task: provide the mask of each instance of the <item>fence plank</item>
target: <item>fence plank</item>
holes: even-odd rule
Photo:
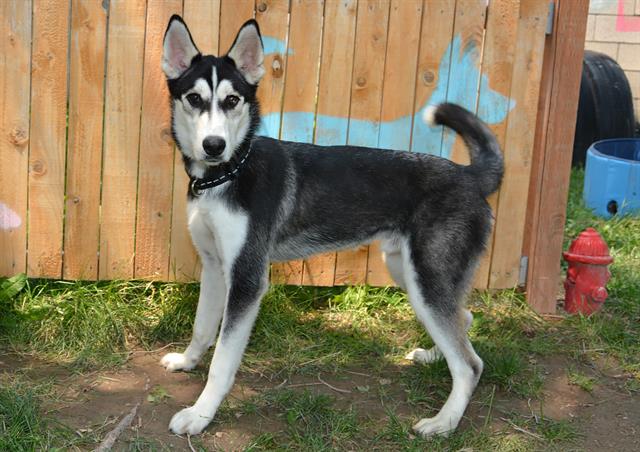
[[[220,10],[219,31],[219,51],[221,55],[226,54],[233,42],[242,24],[255,16],[255,0],[221,0]],[[269,5],[272,1],[266,0],[259,2]],[[260,23],[261,29],[262,32],[262,23]]]
[[[393,0],[391,4],[383,86],[381,121],[378,144],[379,148],[399,150],[409,150],[410,146],[412,113],[414,100],[416,71],[423,3],[421,0]],[[374,241],[369,248],[367,270],[367,284],[378,286],[384,286],[394,284],[382,259],[380,243]]]
[[[33,277],[60,278],[62,269],[62,258],[66,132],[67,74],[69,19],[69,3],[65,1],[57,2],[35,0],[33,4],[33,26],[32,93],[36,93],[31,99],[31,141],[29,161],[29,204],[28,247],[29,253],[27,261],[28,274]]]
[[[452,45],[452,37],[455,12],[455,2],[448,0],[426,0],[424,3],[415,90],[414,116],[411,140],[411,150],[415,152],[424,152],[440,156],[441,151],[443,131],[442,127],[435,128],[427,127],[422,120],[422,114],[425,107],[429,104],[436,104],[445,100],[449,76]]]
[[[287,61],[288,50],[286,46],[288,31],[288,16],[290,4],[288,0],[258,0],[256,6],[256,19],[259,23],[262,34],[265,50],[265,56],[264,65],[266,72],[260,83],[257,94],[261,104],[262,112],[262,122],[259,134],[279,138],[280,134],[281,118]],[[295,280],[301,278],[302,270],[302,261],[294,261],[289,263],[274,263],[271,267],[271,280],[275,283],[284,284],[290,279]]]
[[[292,0],[291,9],[288,45],[291,54],[287,56],[287,78],[284,90],[283,111],[290,113],[304,113],[283,115],[281,139],[285,140],[309,143],[313,142],[314,114],[316,107],[316,101],[318,78],[318,62],[320,55],[323,10],[324,4],[323,0],[316,0],[311,2],[304,0]]]
[[[102,150],[106,32],[107,13],[100,3],[88,0],[72,0],[69,94],[69,121],[66,183],[66,212],[65,217],[63,275],[64,279],[97,279],[98,271],[100,182]]]
[[[186,210],[188,177],[185,171],[180,151],[176,147],[175,151],[172,218],[171,235],[169,276],[178,281],[191,281],[197,278],[200,272],[200,263],[188,230]],[[220,8],[220,0],[215,0],[211,2],[204,2],[200,0],[184,0],[184,19],[188,26],[194,40],[200,51],[204,54],[211,54],[218,55]]]
[[[142,85],[144,49],[146,0],[111,0],[108,30],[107,84],[106,88],[103,171],[102,206],[100,242],[99,277],[102,279],[133,278],[134,241],[136,212],[136,197],[142,92]]]
[[[454,102],[472,111],[476,111],[482,47],[487,5],[486,0],[458,0],[456,6],[453,41],[452,42],[451,66],[447,90],[447,101]],[[443,146],[441,155],[459,163],[466,164],[470,163],[468,151],[461,138],[449,129],[445,129],[443,137]]]
[[[507,125],[511,108],[521,108],[509,97],[511,93],[511,84],[516,47],[518,26],[519,0],[496,0],[489,3],[483,53],[477,112],[480,118],[487,122],[494,133],[504,153]],[[491,260],[495,233],[493,228],[487,244],[487,249],[476,270],[473,287],[477,289],[486,289],[488,285]],[[497,209],[499,193],[495,193],[487,199],[494,213]]]
[[[543,183],[545,156],[545,147],[550,113],[551,96],[553,85],[556,41],[561,37],[554,33],[545,37],[544,46],[541,78],[539,91],[534,140],[532,155],[530,183],[528,189],[527,210],[524,237],[522,245],[522,254],[528,257],[528,266],[526,278],[526,283],[528,302],[532,302],[528,293],[533,274],[533,255],[537,246],[540,202],[540,191]],[[557,24],[559,8],[555,7],[552,21]]]
[[[518,284],[521,251],[526,213],[526,202],[531,170],[531,161],[535,132],[535,128],[531,126],[536,120],[539,93],[543,59],[547,9],[548,5],[544,0],[523,2],[520,7],[516,45],[517,53],[514,61],[511,95],[518,106],[510,113],[504,149],[506,171],[496,210],[496,240],[492,257],[489,286],[493,288],[513,287]]]
[[[0,152],[0,248],[2,252],[0,256],[0,276],[10,276],[26,271],[27,221],[28,158],[29,130],[31,39],[32,18],[31,3],[20,0],[6,0],[0,3],[0,75]]]
[[[562,0],[557,6],[556,19],[552,36],[549,40],[550,54],[544,56],[554,63],[545,66],[545,95],[549,96],[541,105],[544,110],[539,112],[538,118],[541,128],[535,139],[536,159],[540,158],[540,166],[536,166],[535,181],[530,193],[533,197],[530,206],[536,214],[533,221],[530,237],[528,241],[529,263],[527,286],[528,301],[537,312],[555,312],[565,217],[571,160],[571,154],[567,152],[573,142],[580,81],[580,62],[583,56],[583,41],[585,34],[588,11],[588,1],[574,2]]]
[[[368,0],[361,0],[358,5],[352,84],[350,115],[347,142],[351,145],[377,147],[380,128],[380,121],[382,98],[382,92],[388,32],[390,1]],[[342,251],[337,254],[335,284],[365,284],[367,272],[368,246],[361,246],[352,250]]]
[[[134,268],[134,277],[166,280],[168,273],[171,217],[174,152],[170,121],[170,113],[167,107],[168,92],[161,66],[163,47],[162,37],[170,17],[174,14],[182,14],[182,0],[148,0],[146,24],[144,67],[138,179],[138,194],[136,228],[136,245]]]
[[[319,64],[324,3],[322,0],[311,1],[303,0],[292,0],[291,5],[288,45],[288,54],[286,58],[287,74],[284,90],[283,111],[281,138],[285,140],[312,143],[315,118]],[[290,269],[297,270],[288,272],[285,284],[302,284],[304,280],[313,280],[314,275],[305,269],[304,261],[300,260],[283,264]]]
[[[378,145],[382,149],[410,150],[411,122],[415,91],[416,70],[418,54],[423,3],[422,0],[393,0],[391,5],[389,21],[389,28],[383,86],[381,117]]]
[[[355,38],[357,0],[326,0],[325,5],[323,38],[318,93],[316,122],[314,142],[323,145],[337,145],[346,144],[351,92],[351,83]],[[310,257],[304,263],[303,284],[330,286],[334,284],[336,260],[336,252],[330,252]]]
[[[186,22],[199,50],[204,54],[209,54],[218,55],[219,47],[220,16],[221,0],[212,0],[208,1],[196,0],[184,0],[184,12],[183,17]]]
[[[266,72],[260,83],[257,94],[261,104],[262,112],[262,119],[259,134],[276,138],[280,138],[281,118],[286,72],[286,68],[288,61],[287,55],[291,50],[286,48],[288,32],[288,14],[290,6],[289,0],[258,0],[256,18],[259,23],[262,34],[265,53],[264,65]]]

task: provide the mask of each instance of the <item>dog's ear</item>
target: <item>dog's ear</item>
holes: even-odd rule
[[[164,37],[163,48],[162,68],[165,74],[168,79],[176,79],[189,67],[193,58],[200,53],[193,41],[188,29],[181,17],[177,15],[173,15],[170,20]]]
[[[263,44],[258,24],[255,20],[251,19],[246,22],[241,28],[227,55],[227,56],[233,60],[238,69],[249,83],[256,85],[264,75],[265,71],[263,64],[264,60],[264,55]]]

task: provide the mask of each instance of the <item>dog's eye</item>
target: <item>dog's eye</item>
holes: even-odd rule
[[[240,100],[238,96],[232,95],[230,95],[225,98],[224,103],[228,108],[233,108],[238,104],[239,100]]]
[[[203,100],[199,94],[195,93],[191,93],[186,96],[186,97],[188,101],[192,107],[197,108],[201,107],[203,104]]]

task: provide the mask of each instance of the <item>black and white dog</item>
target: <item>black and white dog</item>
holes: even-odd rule
[[[221,57],[200,54],[182,18],[173,15],[165,32],[162,63],[171,96],[173,137],[181,151],[190,181],[188,196],[188,222],[192,238],[202,260],[201,288],[192,339],[184,353],[168,353],[160,362],[171,371],[192,369],[215,340],[222,322],[206,385],[195,404],[175,414],[169,425],[174,433],[198,434],[208,425],[231,387],[267,287],[270,262],[303,258],[319,252],[347,248],[381,238],[386,265],[397,284],[407,291],[412,306],[437,346],[430,350],[417,349],[408,356],[416,362],[429,362],[444,355],[453,378],[452,392],[437,416],[420,420],[413,429],[423,436],[450,432],[457,427],[484,368],[467,337],[472,315],[464,306],[464,297],[491,228],[492,212],[485,198],[498,189],[503,173],[503,161],[498,144],[487,126],[466,110],[453,104],[442,104],[427,111],[424,118],[428,123],[449,126],[463,137],[471,154],[471,165],[464,166],[430,155],[346,146],[323,147],[254,136],[261,120],[256,94],[257,86],[264,73],[262,40],[257,22],[250,20],[243,25],[228,53]]]

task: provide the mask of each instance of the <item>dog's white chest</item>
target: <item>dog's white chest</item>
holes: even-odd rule
[[[200,254],[204,257],[214,253],[220,260],[224,269],[228,271],[239,254],[246,241],[248,217],[244,212],[230,208],[222,201],[218,199],[211,199],[202,197],[188,203],[188,222],[193,241]]]

